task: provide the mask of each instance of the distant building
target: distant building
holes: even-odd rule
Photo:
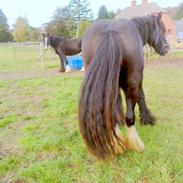
[[[164,22],[167,32],[169,41],[172,46],[176,39],[176,27],[175,23],[171,17],[168,14],[166,10],[162,8],[156,3],[149,3],[148,0],[142,0],[141,4],[139,5],[137,5],[136,0],[132,0],[131,2],[131,6],[125,8],[119,11],[115,18],[123,18],[130,19],[136,17],[151,15],[155,15],[155,16],[160,12],[162,12],[163,13],[162,20]]]

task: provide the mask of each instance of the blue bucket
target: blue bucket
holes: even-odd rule
[[[68,62],[71,69],[72,70],[80,70],[83,66],[83,60],[81,56],[77,55],[75,56],[71,56],[67,57]]]

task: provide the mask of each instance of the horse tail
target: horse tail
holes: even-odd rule
[[[122,61],[122,50],[120,42],[120,38],[118,33],[114,31],[107,31],[100,34],[100,40],[98,48],[95,55],[90,64],[86,72],[81,88],[81,92],[79,104],[79,123],[80,131],[89,150],[93,154],[99,158],[106,159],[106,158],[116,154],[121,154],[125,149],[125,144],[117,125],[122,122],[124,118],[122,110],[120,89],[119,86],[119,80],[120,72]]]

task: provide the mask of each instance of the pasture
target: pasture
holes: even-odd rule
[[[40,64],[39,51],[32,48],[21,48],[16,48],[15,52],[9,47],[1,47],[0,54],[0,182],[4,183],[9,182],[18,183],[22,182],[59,183],[69,183],[73,182],[84,183],[153,183],[160,182],[165,183],[174,182],[179,183],[183,182],[183,121],[182,116],[183,106],[182,102],[183,94],[183,56],[182,52],[175,53],[169,57],[161,58],[154,56],[155,60],[145,63],[144,82],[144,88],[148,105],[152,112],[157,118],[157,123],[154,127],[146,126],[139,125],[138,109],[136,106],[137,128],[139,133],[145,144],[145,150],[142,154],[131,151],[117,157],[114,161],[108,162],[103,162],[98,160],[89,154],[78,130],[77,111],[77,103],[79,94],[79,90],[83,75],[81,72],[75,72],[64,74],[59,73],[59,61],[57,56],[51,51],[46,51],[45,64],[45,69],[41,70]],[[125,129],[121,130],[125,133]]]

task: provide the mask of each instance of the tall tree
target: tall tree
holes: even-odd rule
[[[77,22],[81,20],[81,19],[85,19],[92,20],[93,18],[93,13],[91,9],[89,7],[89,2],[86,0],[70,0],[69,6],[71,10],[71,14],[73,18],[74,16],[74,20]]]
[[[69,7],[70,6],[65,6],[63,7],[59,7],[56,9],[52,18],[56,20],[60,20],[61,19],[65,21],[69,19],[71,16],[71,11]]]
[[[105,19],[109,18],[109,14],[107,9],[106,6],[102,5],[99,10],[98,13],[98,19]]]
[[[23,17],[19,16],[16,21],[14,27],[13,34],[14,40],[19,42],[30,41],[30,27],[28,21],[26,17]]]
[[[70,0],[69,6],[71,10],[71,15],[74,19],[77,24],[76,36],[77,38],[79,34],[80,22],[82,20],[89,20],[89,21],[93,20],[93,13],[91,9],[89,7],[89,2],[86,0]]]
[[[12,39],[12,36],[9,31],[9,26],[7,22],[7,19],[5,15],[1,9],[0,10],[0,42],[4,42],[13,40]]]

